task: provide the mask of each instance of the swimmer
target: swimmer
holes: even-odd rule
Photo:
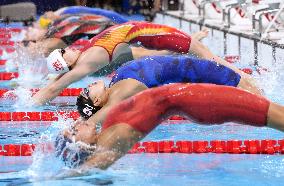
[[[113,76],[108,89],[102,80],[94,83],[87,88],[84,89],[77,99],[77,105],[80,115],[91,123],[102,123],[104,120],[108,112],[113,106],[126,99],[148,88],[151,88],[171,83],[208,83],[238,87],[245,89],[249,89],[243,81],[240,75],[231,69],[212,61],[194,58],[185,55],[173,56],[167,55],[169,56],[153,56],[131,61],[118,68]]]
[[[29,53],[38,53],[39,51],[45,55],[47,55],[55,49],[58,48],[64,48],[74,43],[79,39],[84,38],[89,39],[98,34],[109,27],[116,24],[111,20],[106,17],[95,15],[81,14],[79,15],[66,16],[62,19],[57,21],[49,27],[46,31],[40,32],[37,34],[32,31],[28,31],[27,34],[29,36],[28,39],[23,42],[24,46],[28,47]],[[32,40],[30,37],[36,38],[36,41],[31,42],[28,40]],[[43,28],[39,30],[44,30]],[[38,36],[44,34],[40,37]]]
[[[69,165],[86,171],[95,168],[106,169],[129,151],[134,144],[142,139],[170,115],[175,114],[182,114],[197,123],[206,125],[215,124],[221,124],[225,122],[232,122],[259,127],[268,127],[284,131],[284,107],[269,101],[263,97],[251,93],[234,87],[224,86],[209,84],[173,84],[149,89],[123,101],[110,110],[102,126],[101,132],[96,133],[96,127],[86,122],[79,122],[71,127],[71,128],[60,133],[55,143],[56,153],[59,156]],[[69,145],[76,145],[79,150],[75,156]]]
[[[35,94],[33,100],[36,105],[41,105],[56,97],[61,91],[72,83],[77,81],[88,75],[94,73],[107,66],[113,66],[145,56],[170,54],[174,52],[183,54],[194,53],[199,57],[204,59],[211,60],[228,67],[240,74],[243,80],[250,88],[251,92],[261,94],[257,87],[253,84],[250,77],[237,68],[211,53],[207,47],[197,40],[177,29],[164,25],[155,24],[146,22],[129,22],[127,23],[113,26],[94,37],[80,50],[75,49],[71,46],[65,49],[58,49],[54,51],[48,56],[47,61],[50,72],[59,74],[58,78]],[[135,48],[129,48],[129,44],[137,44],[137,43],[148,49],[161,50],[152,52],[147,50],[144,52]],[[126,54],[129,59],[118,59],[122,54]]]
[[[43,39],[49,27],[53,27],[55,26],[62,21],[69,17],[83,15],[90,15],[106,17],[116,24],[120,24],[128,21],[128,20],[124,18],[124,17],[117,13],[112,11],[100,9],[98,8],[90,8],[77,6],[73,6],[71,7],[67,7],[61,8],[58,10],[54,12],[51,11],[47,12],[39,18],[38,22],[34,23],[32,27],[28,27],[25,40],[28,41],[33,41]]]
[[[63,19],[66,17],[70,16],[83,14],[94,15],[98,15],[109,18],[111,20],[115,23],[118,24],[124,23],[128,21],[130,21],[119,14],[113,11],[106,10],[98,8],[93,8],[78,6],[72,6],[70,7],[65,7],[61,8],[56,11],[49,11],[44,13],[38,20],[38,21],[33,23],[33,26],[29,27],[28,26],[27,34],[25,40],[30,40],[34,41],[35,40],[41,39],[43,38],[45,33],[46,33],[46,29],[51,26],[59,20]]]
[[[55,20],[62,18],[62,16],[69,15],[87,14],[94,15],[100,15],[106,17],[107,17],[112,20],[116,23],[119,24],[124,23],[130,21],[119,14],[113,11],[101,9],[99,8],[93,8],[81,6],[71,6],[69,7],[65,7],[61,8],[56,11],[50,11],[46,12],[39,18],[39,22],[38,23],[41,28],[47,28],[49,24],[53,22]]]

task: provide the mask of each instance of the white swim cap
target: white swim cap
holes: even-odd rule
[[[47,60],[47,67],[50,73],[59,74],[61,74],[70,71],[68,65],[64,59],[61,52],[61,49],[57,49],[50,53],[50,55],[46,58]]]

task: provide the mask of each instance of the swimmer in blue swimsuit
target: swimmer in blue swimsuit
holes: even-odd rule
[[[98,15],[106,17],[113,21],[114,23],[119,24],[124,23],[130,21],[119,14],[113,11],[106,10],[98,8],[93,8],[81,6],[70,6],[72,7],[67,7],[61,8],[56,11],[49,11],[42,15],[39,19],[39,24],[41,28],[46,28],[51,23],[55,20],[60,18],[65,15],[74,15],[83,14]]]
[[[82,117],[87,119],[92,123],[100,123],[104,121],[106,115],[111,108],[123,100],[136,94],[146,89],[160,86],[171,83],[207,83],[237,87],[241,87],[242,83],[242,79],[240,75],[229,68],[211,61],[183,56],[154,56],[150,57],[146,57],[141,59],[131,61],[118,68],[110,83],[108,89],[105,85],[103,81],[98,81],[83,90],[81,94],[78,97],[77,102],[78,110]]]

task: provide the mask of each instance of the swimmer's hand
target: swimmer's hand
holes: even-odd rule
[[[55,179],[60,179],[74,177],[86,176],[90,174],[90,172],[81,170],[79,169],[63,169],[65,170],[61,170],[57,173],[59,174],[56,174]]]

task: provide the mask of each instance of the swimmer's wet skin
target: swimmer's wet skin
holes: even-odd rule
[[[90,144],[97,148],[93,153],[79,168],[86,170],[93,168],[99,168],[104,169],[108,167],[125,154],[135,143],[143,138],[165,119],[171,114],[182,113],[187,117],[198,123],[207,125],[210,124],[220,124],[231,121],[247,125],[262,127],[266,126],[284,131],[284,107],[271,102],[263,97],[232,87],[207,84],[173,84],[147,90],[123,101],[110,110],[103,124],[101,133],[97,134],[92,125],[82,123],[74,126],[76,133],[73,135],[69,132],[64,131],[64,135],[67,139],[73,137],[75,142],[81,141],[85,143]],[[64,150],[57,146],[57,150],[62,152],[59,154],[64,154]]]
[[[239,86],[240,87],[255,93],[260,94],[260,91],[254,86],[249,77],[242,72],[237,68],[214,55],[204,46],[200,42],[193,39],[188,35],[174,28],[168,26],[144,22],[129,22],[111,27],[89,40],[82,50],[74,50],[73,45],[66,49],[66,52],[63,56],[66,64],[73,67],[71,71],[66,72],[65,74],[61,75],[53,82],[36,93],[33,98],[34,104],[41,105],[54,98],[60,93],[62,89],[74,82],[79,80],[88,75],[96,72],[110,64],[113,57],[122,53],[129,44],[140,42],[142,46],[152,49],[161,50],[166,50],[174,52],[187,54],[189,52],[194,52],[203,58],[215,61],[234,70],[242,76],[242,80]],[[58,71],[58,74],[62,74],[62,71],[56,66],[57,60],[48,60],[53,58],[47,58],[50,65],[56,67],[55,71]],[[145,56],[149,56],[148,52]]]

